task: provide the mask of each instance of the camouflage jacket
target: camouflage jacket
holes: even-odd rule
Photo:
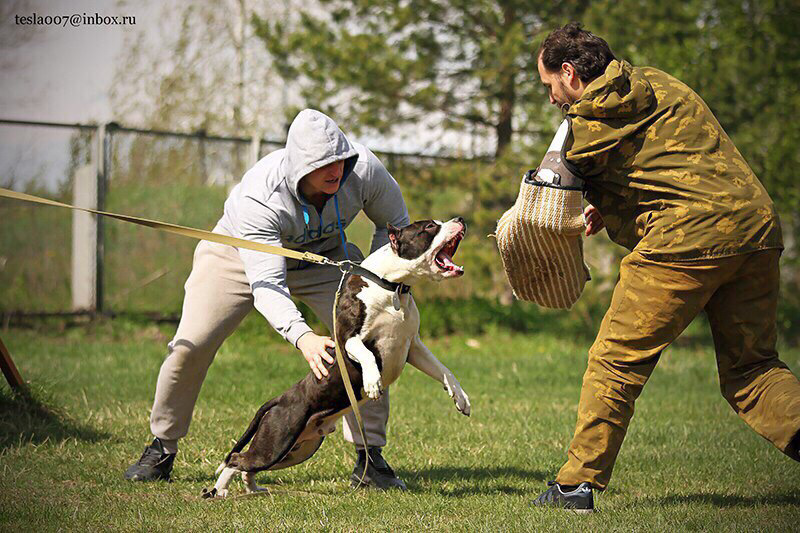
[[[783,248],[780,224],[770,197],[703,100],[684,83],[655,68],[634,68],[628,63],[614,60],[609,64],[604,74],[590,83],[580,99],[572,104],[566,113],[572,130],[564,149],[564,159],[572,171],[587,181],[587,201],[598,208],[604,219],[609,236],[614,242],[654,260],[675,261],[736,255],[767,248]]]

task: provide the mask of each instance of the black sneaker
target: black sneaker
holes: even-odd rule
[[[787,455],[796,461],[800,462],[800,431],[798,431],[791,440],[785,452]]]
[[[534,507],[548,507],[568,509],[580,514],[590,513],[594,512],[594,507],[593,494],[591,486],[588,482],[583,482],[575,488],[571,490],[564,490],[561,485],[553,481],[548,482],[549,489],[531,502]]]
[[[143,453],[139,460],[133,464],[125,471],[124,476],[125,480],[138,481],[156,481],[161,480],[170,481],[170,475],[176,454],[172,453],[166,453],[159,438],[155,438],[153,442],[145,448]]]
[[[358,456],[351,478],[351,486],[356,487],[372,487],[384,490],[395,489],[406,490],[406,486],[404,482],[396,476],[392,469],[381,455],[381,448],[371,447],[369,450],[369,463],[364,474],[365,465],[367,454],[364,450],[357,450]]]

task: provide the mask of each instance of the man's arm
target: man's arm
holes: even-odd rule
[[[286,281],[286,259],[281,256],[244,249],[238,249],[254,298],[254,306],[283,338],[299,349],[318,379],[329,374],[322,360],[332,363],[334,359],[327,353],[326,348],[334,348],[333,342],[329,337],[316,335],[308,325],[292,300]],[[277,215],[264,205],[249,197],[244,196],[239,218],[239,228],[242,238],[275,246],[281,247],[279,226]]]
[[[410,222],[409,215],[399,185],[380,161],[370,150],[366,149],[367,153],[366,161],[367,167],[365,174],[365,195],[364,212],[376,226],[370,249],[370,254],[389,242],[387,227],[387,222],[396,227],[406,227]]]
[[[254,296],[254,305],[278,333],[295,346],[300,337],[311,330],[292,300],[286,281],[286,260],[282,256],[244,249],[239,249],[239,253],[244,265],[245,272]],[[273,211],[254,199],[244,195],[239,213],[239,230],[243,239],[254,241],[282,248],[277,217]]]
[[[412,342],[409,352],[407,362],[440,383],[444,384],[444,389],[454,401],[457,410],[463,414],[469,417],[471,408],[468,396],[452,372],[444,366],[426,346],[422,342],[418,333]]]

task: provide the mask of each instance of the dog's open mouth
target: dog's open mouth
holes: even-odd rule
[[[464,236],[464,231],[462,230],[451,239],[445,243],[435,256],[435,263],[440,270],[447,272],[452,272],[459,275],[464,273],[463,267],[458,265],[453,262],[453,258],[460,243]]]

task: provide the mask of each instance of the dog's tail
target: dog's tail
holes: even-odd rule
[[[231,458],[232,454],[240,452],[250,441],[253,437],[258,427],[261,420],[266,413],[270,409],[276,404],[276,401],[273,399],[260,407],[250,424],[246,430],[227,455],[224,461],[220,466],[219,470],[228,464]]]

